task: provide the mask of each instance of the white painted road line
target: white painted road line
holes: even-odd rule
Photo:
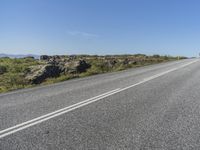
[[[1,131],[0,132],[0,138],[4,137],[10,134],[14,133],[18,131],[22,128],[24,129],[33,125],[37,124],[37,123],[45,121],[59,115],[56,114],[62,114],[73,110],[82,106],[84,106],[85,103],[89,104],[90,103],[103,98],[108,95],[119,90],[120,89],[116,89],[111,91],[110,91],[97,96],[91,98],[80,102],[66,107],[55,111],[42,116],[36,118],[22,123],[6,129]]]
[[[194,63],[200,60],[196,60],[194,61],[193,61],[189,63],[182,65],[182,66],[171,69],[164,72],[162,72],[158,74],[152,76],[148,78],[146,78],[143,80],[137,83],[121,89],[117,92],[124,91],[125,90],[136,86],[149,81],[164,75],[166,74],[174,71],[182,68]]]
[[[196,62],[200,60],[196,60],[189,63],[183,65],[179,67],[174,68],[158,74],[145,79],[137,83],[121,89],[116,89],[105,93],[94,97],[80,102],[69,106],[58,110],[45,115],[39,117],[28,121],[0,131],[0,139],[9,135],[17,132],[22,130],[40,123],[48,120],[55,117],[59,116],[63,114],[71,111],[84,106],[100,100],[107,97],[115,94],[128,89],[136,86],[154,79],[164,75],[171,72],[187,66]]]

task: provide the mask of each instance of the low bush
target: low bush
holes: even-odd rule
[[[7,70],[7,67],[6,66],[0,65],[0,74],[4,74]]]

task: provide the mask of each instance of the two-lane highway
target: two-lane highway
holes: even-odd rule
[[[200,61],[196,58],[153,65],[119,72],[105,74],[79,79],[72,80],[57,84],[12,92],[4,94],[0,94],[0,149],[4,150],[33,149],[67,149],[163,149],[200,149],[200,107],[200,68]]]

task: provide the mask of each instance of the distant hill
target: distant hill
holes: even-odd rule
[[[21,54],[8,54],[0,53],[0,58],[4,57],[15,58],[22,58],[30,56],[36,58],[34,59],[39,59],[40,56],[39,55],[29,54],[25,55]]]

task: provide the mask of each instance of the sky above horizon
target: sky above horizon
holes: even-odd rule
[[[107,54],[129,54],[142,53],[151,55],[154,54],[168,55],[197,56],[200,51],[200,0],[0,0],[0,53],[17,54],[46,54],[50,55],[59,54],[98,54],[102,55]]]

